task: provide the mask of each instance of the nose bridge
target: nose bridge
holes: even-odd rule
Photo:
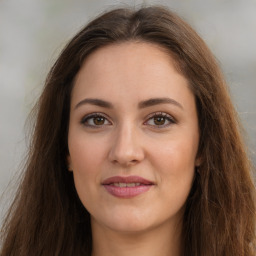
[[[110,155],[110,160],[115,163],[118,163],[124,165],[128,165],[133,164],[140,161],[144,158],[144,154],[142,146],[140,141],[138,128],[131,122],[128,122],[128,121],[123,123],[118,126],[114,136],[113,137],[112,148],[111,146],[109,157]]]

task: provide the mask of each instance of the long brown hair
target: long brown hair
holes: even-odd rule
[[[49,73],[41,96],[34,110],[37,118],[23,179],[2,229],[2,247],[1,256],[58,255],[67,256],[90,255],[92,246],[89,214],[79,200],[74,185],[72,172],[67,171],[66,157],[68,153],[67,138],[69,117],[70,97],[74,79],[85,59],[90,53],[106,45],[128,41],[142,41],[160,45],[175,59],[177,68],[188,80],[196,99],[200,130],[199,154],[202,163],[196,173],[195,180],[186,204],[183,228],[183,256],[251,256],[255,255],[255,190],[250,173],[252,168],[249,161],[241,138],[239,120],[230,99],[226,85],[216,61],[205,44],[192,28],[175,14],[165,8],[153,6],[134,10],[127,8],[114,10],[101,15],[86,26],[67,44]]]

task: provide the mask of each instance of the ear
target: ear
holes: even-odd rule
[[[202,163],[202,157],[201,156],[197,156],[195,160],[195,167],[199,167]]]
[[[72,161],[70,155],[68,155],[67,158],[67,169],[72,172],[73,170]]]

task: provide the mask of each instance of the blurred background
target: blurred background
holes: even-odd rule
[[[0,0],[0,164],[0,220],[10,200],[11,191],[16,189],[16,183],[29,142],[29,130],[25,123],[26,119],[41,91],[47,73],[67,41],[86,23],[104,10],[113,8],[117,6],[133,6],[157,4],[168,6],[192,25],[210,47],[219,62],[228,82],[234,103],[244,125],[247,134],[246,142],[250,151],[250,156],[256,165],[256,59],[256,0],[180,0],[158,1],[134,1],[92,0]],[[5,190],[5,195],[1,196]]]

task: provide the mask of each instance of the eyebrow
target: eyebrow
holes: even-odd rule
[[[150,99],[143,101],[139,102],[138,107],[140,109],[141,109],[157,105],[162,104],[172,104],[182,109],[183,109],[183,106],[178,102],[173,99],[169,98],[150,98]],[[76,109],[81,106],[87,104],[95,105],[100,107],[112,109],[114,108],[113,104],[104,100],[91,98],[87,98],[79,102],[75,107],[75,109]]]
[[[79,102],[75,107],[75,109],[76,109],[81,106],[87,104],[95,105],[100,107],[107,108],[113,108],[113,105],[109,102],[99,99],[96,99],[89,98],[85,99]]]
[[[143,101],[138,104],[138,108],[140,109],[153,106],[155,105],[164,104],[172,104],[182,109],[183,109],[183,106],[178,102],[173,99],[169,98],[153,98]]]

